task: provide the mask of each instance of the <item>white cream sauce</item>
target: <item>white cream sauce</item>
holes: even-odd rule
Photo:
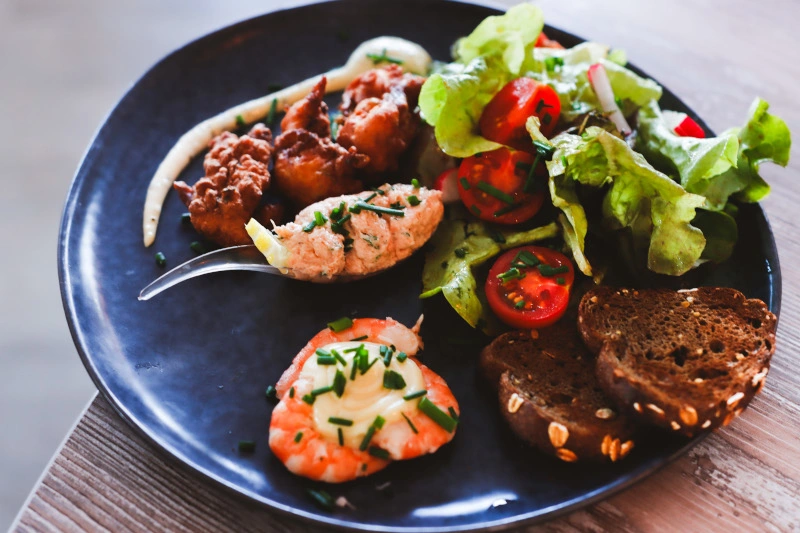
[[[184,134],[170,150],[155,172],[148,187],[143,211],[143,231],[144,245],[149,246],[154,242],[158,223],[164,201],[174,181],[194,157],[206,149],[212,139],[223,132],[237,128],[237,116],[241,115],[245,123],[250,124],[261,120],[268,113],[273,101],[277,101],[277,109],[282,110],[305,97],[323,76],[327,77],[327,93],[343,90],[352,80],[376,66],[367,54],[384,55],[402,61],[403,70],[426,75],[432,61],[431,57],[420,45],[398,37],[382,36],[364,42],[353,51],[345,65],[259,98],[238,105],[200,123]]]
[[[326,351],[336,350],[345,360],[347,364],[323,365],[317,364],[317,356],[313,355],[307,360],[301,371],[301,376],[313,381],[313,389],[330,386],[333,382],[337,370],[341,371],[347,379],[343,394],[340,398],[332,391],[317,396],[313,406],[313,417],[318,432],[331,442],[338,442],[338,428],[342,427],[345,446],[358,448],[370,427],[379,415],[385,419],[385,425],[402,418],[402,412],[416,406],[418,400],[403,400],[404,395],[425,389],[425,382],[419,367],[410,357],[403,362],[398,361],[395,353],[388,367],[384,366],[380,352],[380,344],[368,342],[351,342],[332,343],[324,347]],[[350,379],[355,352],[344,352],[363,345],[369,354],[369,362],[378,359],[363,376],[358,369],[354,380]],[[399,390],[383,388],[384,373],[388,370],[395,371],[403,377],[406,386]],[[337,425],[329,422],[330,416],[354,421],[352,426]]]

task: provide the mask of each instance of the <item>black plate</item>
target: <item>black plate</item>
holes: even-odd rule
[[[318,286],[251,273],[226,273],[190,280],[147,302],[136,301],[139,290],[163,272],[154,263],[153,252],[164,251],[171,267],[193,256],[188,244],[197,236],[179,220],[184,209],[174,193],[168,197],[154,247],[142,247],[141,210],[147,184],[161,160],[181,134],[202,120],[240,102],[262,95],[271,83],[287,85],[342,64],[357,44],[378,34],[398,35],[420,43],[436,58],[448,59],[450,44],[495,10],[473,5],[428,1],[382,2],[355,0],[314,5],[265,15],[215,32],[173,53],[147,72],[120,101],[94,139],[72,184],[63,216],[59,252],[59,275],[66,314],[79,353],[99,390],[134,428],[177,459],[214,480],[272,508],[330,524],[373,530],[421,529],[452,530],[498,526],[544,518],[598,500],[647,475],[694,444],[666,437],[639,443],[627,461],[611,466],[570,465],[536,454],[516,440],[499,420],[494,399],[482,386],[474,368],[480,343],[463,344],[470,332],[441,301],[419,301],[421,257],[417,256],[386,274],[344,286]],[[429,318],[422,332],[427,345],[422,358],[451,384],[464,412],[457,438],[436,455],[392,466],[370,478],[327,489],[346,496],[358,509],[323,513],[306,496],[305,489],[315,484],[289,474],[268,450],[267,431],[271,406],[264,398],[264,387],[275,382],[296,352],[327,322],[340,316],[392,317],[411,325],[424,310]],[[735,257],[701,282],[737,287],[749,296],[762,298],[775,313],[779,306],[780,276],[777,254],[767,221],[759,206],[747,206],[739,214],[740,238]],[[257,440],[256,453],[240,454],[236,448],[239,439]],[[198,157],[181,177],[192,183],[202,174]],[[692,113],[667,90],[662,106]],[[580,41],[572,35],[549,28],[551,36],[570,46]],[[391,488],[380,492],[374,487],[389,480]]]

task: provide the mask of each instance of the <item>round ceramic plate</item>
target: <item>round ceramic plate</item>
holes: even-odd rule
[[[171,54],[145,74],[120,101],[94,139],[71,186],[63,217],[59,250],[59,272],[66,315],[81,358],[100,391],[135,429],[187,466],[249,498],[279,511],[324,523],[369,530],[455,530],[494,527],[542,519],[593,502],[639,480],[691,446],[692,442],[660,436],[642,441],[625,461],[610,466],[571,465],[537,454],[516,440],[499,418],[495,397],[486,389],[476,371],[476,357],[486,340],[472,333],[439,298],[420,302],[422,256],[418,255],[382,275],[351,284],[331,286],[312,285],[254,273],[236,272],[200,277],[177,286],[147,302],[137,301],[138,291],[164,271],[155,265],[154,252],[163,251],[172,267],[194,256],[189,246],[197,234],[179,220],[185,209],[174,192],[167,198],[154,247],[142,246],[141,211],[147,185],[160,161],[182,133],[204,119],[241,102],[263,95],[271,84],[287,85],[342,64],[357,44],[376,35],[397,35],[422,44],[434,57],[447,61],[451,44],[495,10],[474,5],[419,0],[396,2],[354,0],[319,4],[268,14],[212,33]],[[272,405],[264,399],[265,386],[273,384],[301,347],[330,320],[343,316],[392,317],[411,325],[423,311],[429,317],[421,331],[426,344],[422,359],[449,382],[464,412],[456,438],[435,455],[390,466],[372,477],[326,489],[335,496],[344,495],[356,509],[323,512],[307,497],[306,490],[322,486],[291,475],[269,451],[267,433]],[[759,206],[746,206],[739,214],[740,238],[734,257],[699,282],[732,286],[778,310],[780,293],[778,259],[767,221]],[[180,178],[192,183],[202,175],[201,158],[196,158]],[[667,90],[661,105],[695,115]],[[579,42],[575,36],[550,28],[547,33],[569,46]],[[242,454],[236,449],[239,440],[255,440],[255,453]]]

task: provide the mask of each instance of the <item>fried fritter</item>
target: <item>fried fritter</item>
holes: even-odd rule
[[[322,99],[325,93],[326,81],[324,76],[306,98],[294,104],[287,112],[281,124],[283,132],[275,142],[276,155],[273,175],[276,189],[296,207],[300,208],[328,197],[357,192],[363,189],[363,183],[354,177],[355,170],[366,165],[368,161],[367,156],[358,153],[356,148],[347,149],[334,142],[330,137],[330,121],[327,114],[327,107]]]
[[[400,87],[405,94],[409,108],[413,111],[417,106],[419,94],[425,78],[411,73],[405,73],[399,65],[391,64],[384,67],[371,70],[353,80],[344,91],[340,108],[345,117],[355,110],[358,103],[369,98],[381,98],[394,88]]]
[[[189,210],[191,223],[202,236],[222,246],[249,244],[251,241],[244,227],[257,210],[263,193],[269,187],[270,177],[268,166],[273,152],[271,131],[264,124],[256,124],[247,134],[240,137],[230,132],[225,132],[213,139],[210,144],[210,150],[204,160],[205,177],[201,178],[193,187],[181,181],[175,182],[173,186]]]

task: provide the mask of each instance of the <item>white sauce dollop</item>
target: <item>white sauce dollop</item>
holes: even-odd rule
[[[366,54],[385,55],[401,61],[404,70],[425,75],[433,59],[420,45],[398,37],[382,36],[364,42],[353,51],[345,65],[334,69],[322,75],[318,75],[276,92],[238,105],[200,123],[184,134],[170,150],[157,169],[148,187],[143,211],[143,231],[144,245],[149,246],[154,242],[158,223],[164,201],[174,181],[194,157],[206,149],[212,139],[223,132],[237,128],[237,116],[241,115],[245,123],[250,124],[263,119],[268,113],[273,101],[277,100],[277,109],[282,110],[305,97],[323,76],[327,77],[326,93],[343,90],[352,80],[376,66]]]
[[[402,418],[402,412],[417,408],[418,399],[408,401],[403,399],[404,395],[425,389],[425,382],[419,367],[410,357],[403,362],[398,361],[395,353],[388,367],[384,366],[380,352],[380,344],[368,342],[351,342],[332,343],[324,347],[326,351],[336,350],[347,362],[346,367],[339,363],[335,365],[317,365],[317,356],[313,355],[307,360],[301,371],[301,376],[313,381],[313,389],[331,386],[338,369],[346,376],[346,383],[343,395],[339,397],[332,391],[317,396],[313,406],[313,417],[318,432],[331,442],[338,442],[338,428],[342,427],[345,446],[358,448],[371,425],[379,414],[388,424]],[[345,350],[356,348],[363,344],[369,355],[369,361],[379,359],[363,376],[357,369],[355,380],[350,379],[355,352],[346,353]],[[395,371],[402,376],[407,386],[399,390],[383,388],[384,372],[388,370]],[[352,426],[343,426],[329,422],[330,416],[354,421]]]

